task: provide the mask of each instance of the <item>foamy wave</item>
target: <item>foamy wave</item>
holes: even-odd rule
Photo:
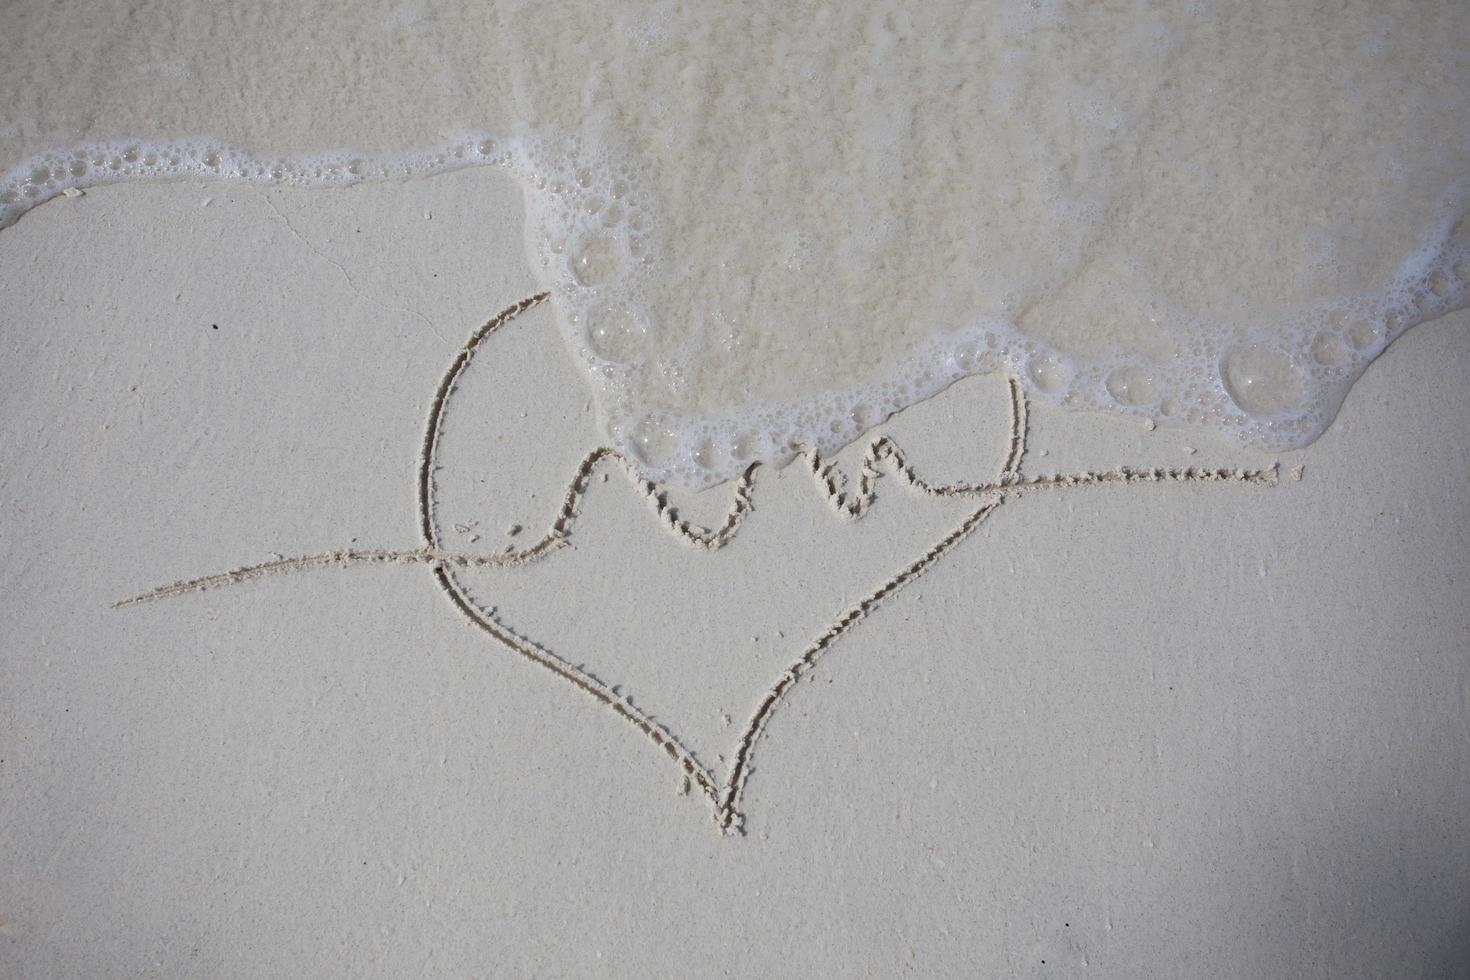
[[[176,132],[207,132],[228,117],[246,139],[303,153],[277,160],[208,138],[95,142],[33,158],[0,179],[0,226],[55,195],[111,181],[184,177],[315,188],[495,166],[526,188],[525,251],[570,349],[596,393],[604,437],[651,478],[697,487],[732,478],[752,462],[784,462],[801,450],[829,454],[886,417],[969,374],[1001,370],[1022,380],[1036,400],[1192,427],[1275,450],[1304,445],[1326,428],[1352,381],[1405,328],[1466,305],[1470,135],[1463,122],[1470,93],[1470,6],[1456,0],[1351,0],[1335,5],[1174,1],[1103,4],[857,0],[848,4],[492,2],[474,17],[494,29],[414,22],[428,47],[409,52],[396,19],[352,54],[356,79],[454,78],[452,95],[416,89],[429,122],[410,121],[386,98],[381,117],[303,103],[339,77],[332,58],[297,60],[301,37],[263,36],[241,81],[290,78],[260,105],[224,100],[217,78],[134,85],[119,78],[107,99],[48,76],[41,38],[22,55],[34,89],[0,125],[32,147],[67,131],[113,135],[166,119]],[[179,64],[211,51],[229,24],[205,13],[178,35]],[[315,152],[319,132],[394,152]],[[459,124],[465,136],[422,151],[397,153],[437,133]],[[341,42],[300,22],[289,28],[323,46]]]
[[[1196,347],[1163,366],[1123,349],[1082,361],[1023,334],[1013,323],[989,317],[928,338],[906,357],[890,362],[876,379],[722,414],[681,414],[641,404],[629,374],[649,368],[651,326],[641,306],[642,287],[659,271],[649,257],[656,221],[635,170],[579,139],[475,134],[439,147],[381,159],[339,150],[296,160],[262,158],[214,139],[109,141],[43,154],[0,178],[0,229],[14,223],[27,211],[65,193],[115,182],[191,178],[301,187],[344,187],[367,180],[398,180],[484,166],[500,167],[522,180],[528,195],[528,237],[537,274],[552,292],[560,323],[600,397],[606,436],[651,479],[683,486],[706,486],[736,477],[753,462],[786,463],[800,454],[832,454],[896,412],[967,376],[998,371],[1019,379],[1037,400],[1225,433],[1246,444],[1277,451],[1307,445],[1327,427],[1351,384],[1394,339],[1417,324],[1470,304],[1470,234],[1466,227],[1467,185],[1456,186],[1439,204],[1434,225],[1386,289],[1291,311],[1268,323],[1243,325],[1173,312],[1200,340]]]

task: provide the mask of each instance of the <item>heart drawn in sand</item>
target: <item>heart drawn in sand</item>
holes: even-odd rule
[[[933,484],[920,478],[894,441],[883,436],[869,446],[854,490],[833,466],[809,451],[803,459],[833,508],[847,517],[860,518],[876,498],[875,484],[886,472],[915,493],[970,502],[970,512],[955,526],[851,605],[811,642],[799,649],[756,702],[721,778],[669,728],[636,705],[615,686],[514,628],[500,610],[477,602],[463,580],[463,573],[474,568],[521,566],[544,559],[568,543],[590,481],[601,466],[620,464],[674,537],[696,549],[716,550],[735,537],[751,509],[754,465],[736,483],[730,511],[718,527],[701,527],[680,516],[662,487],[640,476],[635,467],[615,450],[601,447],[585,455],[568,485],[559,513],[545,533],[525,547],[499,554],[467,553],[446,548],[436,514],[436,474],[445,416],[456,387],[484,343],[518,315],[548,299],[543,292],[508,307],[474,332],[460,349],[438,385],[430,409],[417,469],[417,501],[421,546],[411,549],[381,550],[350,549],[282,559],[172,584],[116,603],[128,606],[242,582],[279,572],[360,564],[410,564],[427,566],[440,589],[468,621],[506,649],[547,670],[609,708],[665,753],[687,780],[707,798],[715,823],[725,835],[742,832],[742,797],[753,767],[754,755],[770,721],[802,676],[880,604],[919,578],[975,531],[1004,502],[1033,492],[1127,483],[1227,481],[1256,484],[1275,483],[1277,469],[1132,468],[1027,477],[1022,474],[1026,437],[1026,400],[1018,382],[1008,380],[1009,438],[996,478],[988,483]]]

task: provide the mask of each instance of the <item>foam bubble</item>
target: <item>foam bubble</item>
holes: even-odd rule
[[[1118,404],[1133,407],[1147,406],[1155,402],[1157,398],[1152,377],[1146,369],[1137,365],[1124,365],[1113,370],[1107,375],[1106,387],[1109,394]]]
[[[1226,390],[1239,407],[1254,416],[1270,418],[1289,414],[1300,408],[1306,394],[1302,378],[1288,356],[1280,351],[1257,344],[1230,351],[1224,358],[1221,369]]]
[[[623,304],[614,302],[604,302],[592,307],[586,316],[586,341],[592,351],[598,356],[612,362],[632,363],[645,355],[649,338],[646,321],[642,316]]]

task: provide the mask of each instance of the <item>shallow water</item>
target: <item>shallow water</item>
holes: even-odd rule
[[[0,226],[64,189],[117,179],[197,175],[330,185],[482,165],[501,166],[527,187],[527,259],[552,293],[569,344],[597,393],[608,437],[654,476],[701,486],[807,446],[830,453],[891,413],[970,373],[1004,369],[1043,399],[1220,431],[1268,449],[1304,445],[1325,429],[1352,380],[1405,328],[1470,303],[1470,5],[1448,0],[1359,3],[852,3],[812,9],[784,3],[495,3],[473,11],[412,6],[303,11],[267,3],[257,12],[144,3],[98,15],[25,0],[1,49],[5,85]]]

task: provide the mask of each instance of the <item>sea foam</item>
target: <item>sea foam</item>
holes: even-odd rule
[[[1220,432],[1247,444],[1278,450],[1306,445],[1327,427],[1352,381],[1404,329],[1470,303],[1470,70],[1470,13],[1454,2],[1318,5],[1161,3],[1116,5],[859,3],[809,11],[788,5],[593,4],[552,0],[530,9],[498,5],[500,57],[486,117],[518,122],[414,152],[317,152],[273,159],[212,139],[95,141],[21,161],[0,180],[0,228],[65,190],[130,179],[207,178],[310,187],[425,176],[471,166],[498,166],[525,186],[527,261],[548,290],[568,344],[596,391],[606,437],[653,478],[702,487],[807,449],[830,453],[890,415],[967,375],[1000,370],[1021,380],[1036,399]]]

